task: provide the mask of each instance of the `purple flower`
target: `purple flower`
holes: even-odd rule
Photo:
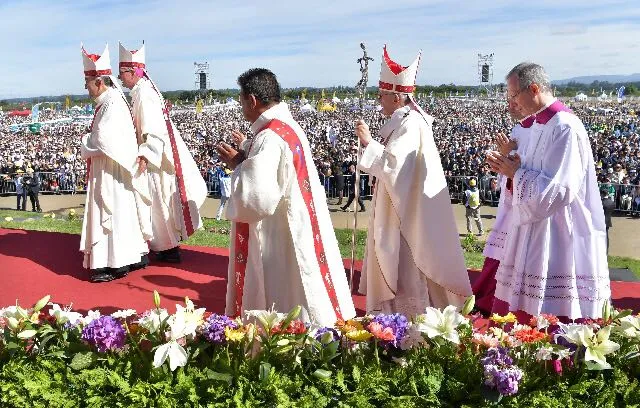
[[[213,314],[206,320],[202,334],[209,342],[220,345],[226,344],[225,329],[227,326],[231,329],[236,329],[239,327],[237,322],[224,315]]]
[[[513,395],[518,392],[518,388],[519,382],[523,376],[523,372],[519,368],[515,367],[503,368],[505,369],[498,370],[496,377],[496,386],[499,393],[506,396]]]
[[[326,342],[327,344],[331,342],[336,341],[340,339],[340,336],[336,329],[328,327],[325,327],[318,329],[314,337],[317,341],[322,342],[323,335],[325,335],[325,333],[331,333],[331,340]]]
[[[383,341],[381,342],[383,346],[387,347],[391,345],[397,348],[401,342],[406,334],[409,322],[405,315],[397,313],[394,314],[379,314],[374,317],[372,321],[380,324],[383,330],[386,328],[391,328],[393,333],[395,337],[395,340],[388,342]]]
[[[126,335],[125,331],[121,323],[117,320],[110,316],[102,316],[92,321],[86,326],[82,330],[81,338],[94,347],[101,353],[123,348],[125,343]]]
[[[496,347],[488,350],[485,357],[481,360],[483,365],[495,365],[500,367],[505,366],[510,366],[513,364],[513,360],[509,354],[507,348],[503,347]]]
[[[518,391],[519,381],[522,379],[523,373],[519,368],[513,365],[513,360],[508,353],[508,349],[501,347],[489,349],[485,357],[481,359],[484,369],[484,384],[492,388],[496,388],[501,395],[515,395]]]

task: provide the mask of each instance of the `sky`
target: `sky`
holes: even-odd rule
[[[85,93],[80,43],[91,53],[101,53],[108,42],[113,70],[117,72],[119,40],[129,49],[137,49],[145,40],[148,71],[161,90],[195,89],[194,61],[210,63],[211,89],[235,88],[238,75],[251,67],[267,67],[277,74],[282,87],[307,87],[354,86],[361,76],[356,61],[361,55],[359,43],[364,41],[373,60],[369,67],[369,86],[377,85],[383,44],[387,44],[392,59],[407,67],[422,49],[422,58],[417,80],[418,85],[451,83],[473,85],[478,83],[478,54],[494,53],[494,83],[500,83],[510,68],[524,60],[534,61],[544,66],[553,80],[583,75],[630,74],[640,70],[640,0],[564,0],[538,0],[531,2],[512,0],[403,0],[394,2],[377,0],[352,0],[313,2],[301,0],[242,1],[70,0],[0,0],[0,99],[22,97]]]

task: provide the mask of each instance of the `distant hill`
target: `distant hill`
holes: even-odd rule
[[[565,79],[554,81],[551,82],[556,85],[565,85],[571,82],[574,82],[584,84],[590,84],[595,81],[604,82],[608,82],[613,84],[618,83],[625,83],[640,82],[640,73],[636,73],[628,75],[598,75],[582,76]]]

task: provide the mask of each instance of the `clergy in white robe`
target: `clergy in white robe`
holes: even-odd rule
[[[280,87],[274,74],[267,69],[250,69],[237,79],[241,89],[240,100],[245,118],[250,121],[253,138],[244,141],[240,153],[223,143],[218,148],[222,160],[235,169],[232,174],[230,196],[226,212],[228,219],[233,220],[225,314],[237,316],[248,310],[274,308],[279,311],[286,312],[298,305],[302,306],[301,319],[331,326],[339,319],[349,319],[356,315],[347,281],[344,267],[327,206],[325,192],[320,182],[308,141],[303,130],[292,117],[287,105],[280,101]]]
[[[523,156],[515,160],[504,158],[498,153],[489,155],[488,160],[492,167],[513,180],[513,194],[509,233],[497,274],[496,302],[502,301],[506,309],[525,315],[552,314],[569,319],[600,318],[603,304],[610,301],[611,294],[606,253],[606,229],[603,209],[599,194],[592,151],[586,130],[579,119],[566,107],[551,95],[548,77],[541,66],[531,63],[522,63],[515,67],[507,76],[509,98],[515,98],[526,114],[536,114],[536,120],[530,129],[529,139]]]
[[[480,276],[473,282],[473,292],[475,296],[475,305],[478,310],[485,314],[491,313],[495,297],[496,282],[495,277],[502,256],[509,232],[510,224],[509,218],[511,213],[513,182],[506,177],[499,175],[500,189],[501,193],[493,227],[487,237],[483,253],[485,259]],[[522,158],[527,145],[527,135],[536,117],[530,116],[521,120],[514,126],[504,147],[507,151],[503,154],[518,154]],[[510,104],[509,109],[512,117],[517,117],[518,113],[513,111],[516,107]]]
[[[124,276],[131,270],[146,266],[147,240],[151,238],[150,209],[151,200],[146,173],[140,173],[137,161],[138,147],[134,128],[128,105],[122,92],[115,87],[115,78],[109,75],[111,71],[102,65],[108,64],[108,51],[101,56],[89,55],[82,48],[84,62],[86,87],[96,103],[95,113],[90,132],[81,139],[81,158],[88,160],[88,182],[80,248],[84,255],[84,267],[93,270],[92,282],[103,282]]]
[[[433,139],[432,125],[433,119],[421,110],[410,95],[413,91],[419,58],[410,66],[405,68],[390,60],[385,49],[383,56],[379,98],[383,114],[391,117],[380,130],[381,143],[372,139],[367,125],[361,120],[356,126],[356,133],[365,149],[358,163],[358,168],[377,178],[373,200],[373,209],[369,221],[366,251],[359,292],[367,294],[367,312],[403,313],[409,316],[424,312],[427,306],[442,308],[451,305],[461,306],[472,293],[448,190],[439,155]]]
[[[152,213],[153,238],[149,244],[151,250],[158,253],[158,261],[179,262],[180,258],[178,247],[180,241],[186,239],[202,226],[199,210],[207,196],[206,184],[191,154],[174,124],[170,121],[163,97],[146,73],[144,44],[138,51],[128,51],[120,44],[120,77],[125,87],[131,88],[132,110],[139,146],[139,155],[148,165],[150,188],[153,200]]]

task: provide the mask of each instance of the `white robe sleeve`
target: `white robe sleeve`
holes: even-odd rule
[[[391,137],[386,147],[372,139],[365,150],[358,165],[360,169],[376,177],[379,182],[383,182],[386,189],[389,193],[394,206],[401,219],[404,214],[403,208],[408,203],[402,198],[410,196],[410,190],[414,184],[418,145],[420,138],[416,131],[410,132],[407,126],[408,121],[404,121],[400,127],[395,131],[395,137]]]
[[[135,108],[136,109],[139,135],[146,139],[139,147],[139,155],[145,157],[151,164],[157,168],[161,168],[163,155],[165,151],[170,151],[170,147],[164,145],[168,143],[166,123],[163,113],[163,107],[160,99],[153,89],[149,89],[143,88],[140,92]],[[173,157],[167,157],[169,163],[173,163]]]
[[[564,126],[559,129],[552,143],[546,147],[541,171],[520,168],[516,173],[514,179],[513,206],[517,216],[514,221],[520,225],[537,222],[549,217],[571,203],[576,197],[586,175],[587,153],[584,145],[585,141],[580,142],[578,133],[568,126]]]
[[[81,138],[82,140],[80,148],[81,157],[86,160],[90,158],[104,155],[104,153],[98,149],[91,146],[89,140],[91,134],[87,134]]]
[[[268,216],[273,215],[289,187],[293,171],[292,160],[287,153],[291,153],[282,139],[269,130],[265,130],[258,152],[244,160],[232,173],[231,190],[227,215],[230,219],[237,222],[254,223],[259,221]]]

